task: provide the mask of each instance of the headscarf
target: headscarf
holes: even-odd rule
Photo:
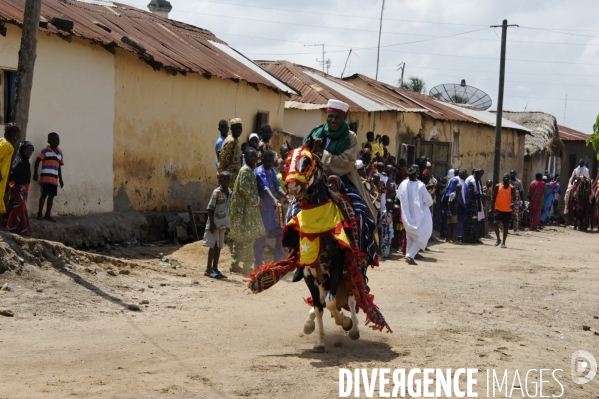
[[[259,135],[255,133],[251,133],[248,138],[248,142],[253,138],[255,137],[256,138],[259,140],[260,140]]]
[[[358,169],[358,170],[364,167],[364,164],[362,160],[356,160],[355,163],[356,169]]]
[[[455,176],[455,171],[454,169],[450,169],[447,174],[447,178],[450,179],[454,178]]]
[[[312,130],[312,131],[304,141],[305,142],[311,137],[320,139],[324,141],[328,137],[331,141],[327,149],[332,155],[341,155],[348,147],[349,149],[351,143],[349,134],[350,130],[348,122],[344,121],[343,125],[336,131],[330,131],[329,128],[328,123],[321,125]]]
[[[9,180],[17,183],[18,184],[30,184],[31,178],[31,166],[29,160],[22,153],[23,150],[29,146],[34,147],[32,143],[28,141],[23,141],[19,146],[17,151],[15,155],[15,159],[13,162],[13,166],[11,175],[9,176]]]
[[[368,148],[364,148],[360,150],[359,155],[360,156],[365,155],[363,154],[371,153],[371,150]]]
[[[422,176],[430,176],[431,174],[430,169],[426,169],[422,172]]]
[[[12,169],[14,169],[23,159],[27,159],[23,156],[22,152],[26,147],[31,146],[34,150],[34,145],[29,141],[24,141],[19,144],[19,145],[14,157],[12,165]]]

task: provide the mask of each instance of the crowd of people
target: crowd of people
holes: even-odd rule
[[[453,244],[479,244],[483,238],[492,239],[495,232],[495,246],[505,247],[509,229],[519,236],[522,225],[528,225],[531,231],[558,218],[557,204],[561,192],[558,175],[539,173],[526,189],[514,170],[504,175],[501,183],[495,184],[490,180],[483,183],[484,169],[476,168],[469,174],[466,169],[449,170],[446,176],[438,180],[434,178],[430,160],[421,156],[409,167],[405,159],[397,159],[389,152],[390,137],[367,132],[365,143],[359,144],[356,134],[350,130],[346,115],[349,106],[341,101],[329,100],[326,123],[312,130],[306,139],[314,142],[313,151],[320,159],[324,172],[329,176],[331,189],[343,194],[351,203],[359,224],[359,244],[361,252],[366,255],[370,264],[378,264],[379,257],[388,258],[392,253],[401,251],[408,263],[413,264],[427,251],[429,241],[438,239],[433,236],[433,227],[439,229],[439,238]],[[219,134],[215,148],[219,184],[212,194],[208,206],[208,220],[204,234],[204,245],[210,248],[205,275],[214,278],[226,278],[218,266],[227,231],[232,244],[231,272],[250,273],[262,264],[268,236],[275,237],[273,256],[276,262],[287,255],[281,241],[283,226],[299,212],[299,204],[286,191],[283,174],[291,149],[286,142],[277,154],[270,145],[274,130],[265,123],[242,144],[239,139],[243,131],[242,119],[235,118],[229,121],[221,120],[218,125]],[[53,132],[48,135],[48,145],[39,153],[32,171],[30,160],[35,147],[28,141],[20,142],[21,130],[13,122],[5,125],[4,138],[0,138],[0,189],[5,194],[0,204],[0,228],[22,235],[31,235],[27,206],[29,187],[32,179],[40,184],[40,195],[37,219],[54,222],[51,209],[59,188],[64,186],[61,169],[64,164],[59,135]],[[583,230],[599,221],[599,174],[594,181],[590,179],[588,168],[582,159],[568,181],[563,215],[565,223]]]
[[[40,183],[40,196],[37,219],[53,222],[52,209],[54,199],[58,194],[58,186],[64,187],[61,168],[64,164],[62,152],[59,147],[60,141],[59,135],[54,132],[48,134],[48,146],[41,151],[37,158],[32,172],[30,159],[34,152],[34,145],[29,141],[21,141],[21,129],[15,123],[6,123],[4,133],[4,137],[0,139],[0,192],[4,193],[0,204],[0,224],[2,229],[14,233],[27,236],[31,236],[31,229],[29,221],[27,205],[30,184],[32,179]],[[38,172],[41,164],[41,173]]]
[[[503,175],[501,183],[493,184],[492,180],[483,180],[485,172],[482,168],[449,170],[446,176],[438,180],[434,178],[430,160],[422,156],[409,167],[405,159],[397,159],[389,152],[390,137],[367,132],[365,143],[358,144],[356,134],[350,130],[345,118],[348,105],[332,99],[327,108],[327,122],[313,130],[306,139],[318,140],[314,152],[320,159],[332,190],[343,193],[350,199],[360,222],[361,241],[360,248],[374,264],[400,251],[410,265],[425,256],[430,242],[440,240],[433,236],[433,228],[438,229],[440,239],[453,244],[481,244],[483,239],[494,239],[496,247],[508,248],[506,242],[509,232],[518,236],[523,226],[533,230],[551,222],[558,214],[557,205],[560,194],[559,175],[553,176],[540,172],[526,190],[515,169]],[[262,264],[267,237],[275,236],[274,261],[282,259],[286,253],[280,239],[283,227],[298,211],[296,201],[286,193],[283,174],[290,147],[285,143],[278,154],[271,149],[272,128],[267,124],[262,125],[259,132],[250,134],[246,143],[239,143],[243,122],[236,117],[229,122],[232,134],[228,135],[229,123],[224,120],[219,123],[220,136],[215,146],[220,186],[214,192],[208,208],[210,220],[206,228],[205,245],[211,247],[206,276],[224,278],[217,265],[219,250],[224,243],[224,236],[217,228],[230,230],[229,237],[232,241],[232,272],[250,273]],[[581,163],[570,180],[567,198],[588,172]],[[218,205],[228,203],[230,209],[218,211]],[[595,183],[593,193],[598,191]]]

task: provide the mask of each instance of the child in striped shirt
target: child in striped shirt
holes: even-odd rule
[[[62,189],[64,185],[61,172],[61,167],[63,164],[63,154],[59,147],[60,139],[57,133],[53,132],[48,134],[48,146],[42,150],[35,162],[33,180],[39,181],[41,189],[41,195],[39,203],[39,209],[37,217],[38,220],[46,220],[55,222],[51,215],[54,197],[56,198],[59,184]],[[40,161],[42,165],[41,176],[37,174]],[[46,213],[44,217],[43,213],[44,203],[45,204],[47,199]]]

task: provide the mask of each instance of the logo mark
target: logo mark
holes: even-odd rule
[[[578,350],[572,354],[571,361],[571,372],[572,380],[577,384],[582,385],[591,382],[597,373],[597,361],[589,352]]]

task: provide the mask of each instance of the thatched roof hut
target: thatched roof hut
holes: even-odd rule
[[[556,119],[553,115],[541,112],[519,112],[503,111],[503,118],[507,119],[513,122],[531,129],[531,133],[525,137],[525,156],[540,156],[544,154],[559,156],[561,151],[565,149],[564,145],[559,136],[559,131]]]

